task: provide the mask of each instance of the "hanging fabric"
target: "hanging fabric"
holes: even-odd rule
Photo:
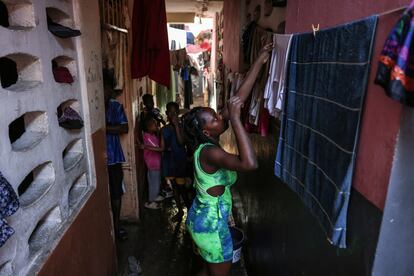
[[[287,57],[289,52],[292,35],[273,34],[273,40],[274,48],[272,52],[269,73],[269,77],[265,87],[264,98],[265,103],[263,104],[268,111],[271,116],[278,117],[282,109],[283,97],[284,97]]]
[[[413,40],[414,30],[414,0],[396,24],[389,35],[386,41],[383,49],[381,53],[375,83],[383,87],[388,96],[406,105],[414,107],[414,44]]]
[[[4,245],[9,238],[15,233],[14,229],[10,227],[5,219],[6,218],[12,215],[17,211],[19,207],[19,203],[18,198],[13,188],[10,184],[4,177],[0,171],[0,247]]]
[[[295,192],[316,217],[325,231],[331,243],[341,248],[346,248],[347,212],[356,157],[356,150],[364,96],[367,85],[373,41],[377,20],[377,15],[363,20],[326,30],[317,32],[316,37],[311,33],[296,35],[292,38],[284,108],[275,168],[275,174]]]
[[[143,0],[136,0],[134,3],[133,17],[132,19],[133,41],[131,65],[131,74],[132,78],[141,78],[148,75],[153,80],[169,88],[171,80],[170,71],[170,62],[168,38],[166,17],[165,0],[153,0],[149,1]]]

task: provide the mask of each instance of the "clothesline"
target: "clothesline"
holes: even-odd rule
[[[404,6],[390,10],[377,14],[379,18],[380,17],[385,16],[385,15],[392,14],[392,13],[404,10],[408,8],[408,5],[406,5]],[[258,25],[257,24],[257,28],[258,28],[266,32],[273,34],[279,34],[277,33],[268,31],[268,30]]]

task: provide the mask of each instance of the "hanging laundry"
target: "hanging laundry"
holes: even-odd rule
[[[264,98],[263,99],[266,83],[269,75],[269,71],[270,61],[267,61],[265,65],[261,70],[253,87],[253,91],[252,91],[249,109],[249,114],[248,121],[244,124],[252,124],[251,129],[253,129],[259,125],[260,111],[262,110]],[[252,65],[259,55],[262,48],[265,45],[272,42],[272,38],[271,33],[261,28],[256,28],[253,34],[252,39],[252,43],[250,55],[250,62]]]
[[[174,47],[170,47],[169,50],[177,50],[185,48],[187,44],[187,33],[185,30],[181,30],[176,28],[170,27],[168,27],[167,32],[168,30],[168,34],[169,44],[170,46],[174,45]]]
[[[126,62],[125,59],[127,55],[127,34],[122,33],[118,33],[117,38],[118,36],[116,47],[114,63],[114,70],[115,80],[116,84],[114,88],[116,90],[123,90],[125,85],[125,66]]]
[[[296,192],[320,223],[332,244],[342,248],[346,248],[347,220],[347,212],[356,157],[356,150],[364,97],[368,79],[373,41],[377,20],[376,16],[316,33],[316,37],[311,33],[294,35],[291,42],[289,65],[282,122],[275,166],[275,174],[292,189]]]
[[[409,106],[414,107],[414,44],[413,40],[414,28],[414,0],[396,24],[389,35],[386,41],[383,49],[381,53],[375,83],[383,87],[388,96],[400,102]]]
[[[289,51],[292,35],[273,34],[273,42],[275,47],[272,52],[269,73],[269,77],[265,88],[264,97],[264,106],[268,111],[271,116],[278,117],[282,108],[283,99],[285,87],[286,68],[287,58]]]
[[[186,48],[178,50],[170,51],[170,60],[172,67],[173,65],[173,70],[177,71],[184,67],[186,65],[187,55]]]
[[[19,203],[18,198],[13,188],[10,184],[4,177],[0,171],[0,247],[4,245],[9,238],[15,233],[14,229],[10,227],[5,219],[6,218],[12,215],[17,211],[19,207]]]
[[[67,38],[76,37],[81,35],[81,32],[78,30],[70,28],[54,22],[53,21],[49,16],[47,16],[47,20],[48,30],[53,34],[61,38]]]
[[[148,75],[153,80],[169,88],[170,86],[170,62],[168,38],[166,17],[165,0],[153,0],[149,1],[143,0],[135,0],[134,5],[132,24],[132,32],[133,41],[131,67],[131,72],[132,78],[141,78]]]
[[[192,86],[192,82],[190,74],[190,71],[191,67],[189,66],[187,66],[181,70],[181,76],[183,80],[184,84],[184,108],[189,109],[190,109],[191,104],[193,104]]]
[[[248,23],[243,32],[242,37],[242,45],[244,61],[249,64],[250,64],[250,57],[252,42],[252,38],[253,34],[257,27],[257,26],[256,22],[252,21],[253,22]]]

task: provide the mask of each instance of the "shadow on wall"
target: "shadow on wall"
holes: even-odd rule
[[[259,169],[255,172],[240,174],[238,180],[233,189],[235,219],[246,233],[247,241],[244,247],[244,257],[249,275],[336,275],[370,275],[377,243],[382,214],[380,210],[375,207],[353,189],[348,217],[348,249],[341,250],[330,245],[317,221],[305,207],[297,196],[288,187],[275,177],[273,171],[276,152],[278,134],[272,134],[267,137],[251,136],[259,161]],[[229,131],[222,136],[222,144],[227,151],[235,152],[235,143],[234,134]]]

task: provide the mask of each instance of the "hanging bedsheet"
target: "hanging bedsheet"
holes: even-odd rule
[[[282,123],[274,173],[285,182],[297,194],[316,217],[325,231],[331,243],[342,248],[346,247],[347,212],[353,173],[355,165],[357,141],[364,96],[368,79],[372,47],[378,17],[374,16],[360,21],[318,32],[315,37],[312,33],[296,35],[292,37],[289,65],[287,73],[287,88],[282,116]]]

